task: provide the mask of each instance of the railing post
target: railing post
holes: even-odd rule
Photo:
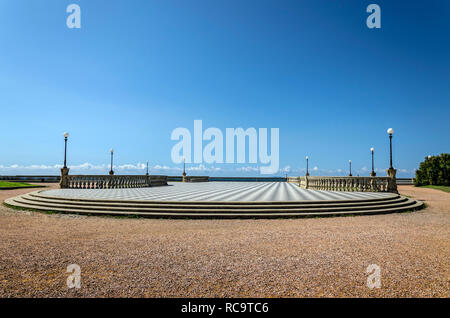
[[[390,179],[389,178],[388,185],[388,191],[394,193],[398,193],[396,181],[396,172],[397,170],[391,167],[392,168],[387,169],[387,174]]]
[[[68,167],[64,167],[62,168],[61,169],[61,175],[60,184],[60,188],[68,188],[68,177],[69,169]]]

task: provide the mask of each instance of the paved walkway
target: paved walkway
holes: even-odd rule
[[[46,188],[22,188],[10,190],[0,190],[0,203],[4,201],[5,199],[9,198],[23,194],[39,190],[53,189],[59,189],[59,183],[31,183],[33,184],[45,186]]]
[[[332,218],[276,220],[181,220],[129,219],[105,217],[89,217],[16,211],[0,205],[0,297],[284,297],[449,297],[450,261],[450,194],[436,190],[415,188],[411,186],[399,186],[400,192],[426,201],[428,208],[417,212],[382,215]],[[66,285],[67,276],[66,269],[69,264],[78,264],[81,268],[81,289],[68,289]],[[365,270],[372,263],[381,267],[381,288],[369,289],[366,285],[368,275]]]
[[[299,188],[297,184],[282,182],[218,182],[188,183],[172,182],[167,186],[147,188],[115,189],[59,189],[46,191],[42,194],[53,196],[73,198],[138,200],[182,201],[292,201],[315,200],[342,200],[365,199],[379,198],[393,196],[389,193],[338,192],[307,190]]]

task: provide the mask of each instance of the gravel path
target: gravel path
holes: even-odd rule
[[[431,189],[418,189],[411,186],[399,186],[400,192],[426,201],[429,208],[416,212],[399,214],[333,218],[270,220],[164,220],[77,216],[16,211],[0,206],[0,297],[276,297],[449,297],[450,213],[450,194]],[[81,289],[68,289],[66,267],[74,263],[81,266]],[[372,263],[381,267],[381,289],[369,289],[366,285],[367,278],[366,269]],[[22,193],[16,190],[0,193],[1,199]]]

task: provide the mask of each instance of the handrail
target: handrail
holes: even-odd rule
[[[182,179],[183,182],[209,182],[209,176],[183,176]]]
[[[298,183],[301,188],[314,190],[337,191],[374,192],[390,192],[397,193],[397,187],[395,178],[389,177],[358,177],[318,176],[301,176],[299,177],[289,177],[288,182]]]
[[[123,188],[134,188],[167,185],[167,176],[153,175],[62,175],[60,186],[63,188],[90,189],[100,189]]]

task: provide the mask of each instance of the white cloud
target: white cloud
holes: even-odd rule
[[[151,168],[151,169],[155,170],[164,171],[182,171],[182,168],[178,167],[172,167],[166,166],[156,165]]]
[[[137,165],[129,164],[125,164],[117,166],[116,169],[121,170],[142,170],[146,169],[146,164],[140,163],[135,164]]]
[[[257,167],[248,166],[246,167],[240,167],[236,168],[236,171],[248,172],[252,172],[259,171],[259,168]]]
[[[49,170],[62,168],[62,165],[34,165],[36,164],[30,165],[26,165],[26,166],[15,164],[9,165],[11,166],[0,165],[0,170],[15,170],[19,169],[28,170]]]
[[[197,165],[199,166],[191,166],[187,167],[186,171],[218,171],[222,170],[220,168],[216,168],[212,166],[210,167],[206,167],[205,165],[201,164]]]
[[[291,171],[291,166],[288,165],[283,168],[279,170],[281,171],[279,172],[283,172],[287,173]]]
[[[238,174],[255,176],[260,174],[259,167],[255,165],[251,166],[224,167],[210,166],[202,164],[194,165],[189,163],[186,167],[187,172],[195,175],[201,173],[215,176],[217,173],[224,176]],[[0,174],[4,175],[29,174],[60,175],[61,164],[48,165],[44,164],[34,164],[28,165],[12,164],[10,165],[0,165]],[[75,174],[107,174],[110,168],[110,164],[94,164],[86,162],[78,165],[69,165],[70,173]],[[183,165],[172,166],[156,164],[149,167],[150,173],[157,173],[171,175],[180,175],[183,170]],[[124,173],[129,172],[133,174],[145,174],[146,164],[137,162],[139,163],[131,163],[115,165],[113,169]],[[314,171],[314,175],[344,175],[347,173],[342,169],[321,169],[315,166],[310,171]],[[291,167],[289,164],[278,170],[278,174],[303,175],[306,170],[304,167],[300,168]],[[403,175],[410,174],[414,174],[415,170],[410,170],[398,167],[397,171]],[[376,168],[375,170],[379,176],[385,175],[387,169],[383,168]],[[368,167],[364,167],[359,170],[361,175],[368,173]]]

